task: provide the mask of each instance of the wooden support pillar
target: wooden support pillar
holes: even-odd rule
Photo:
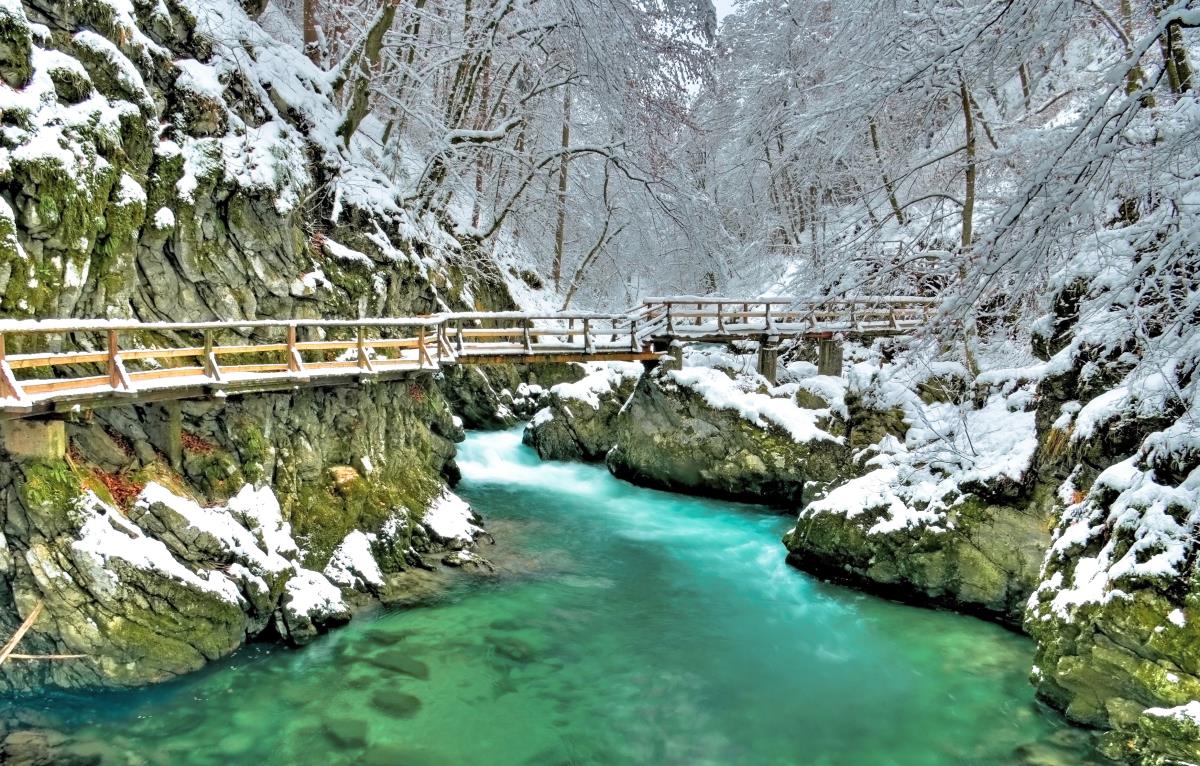
[[[778,336],[762,336],[759,343],[758,360],[758,372],[773,385],[777,384],[778,368]]]
[[[841,377],[843,358],[843,345],[840,340],[829,339],[819,341],[818,354],[818,374],[837,377]]]

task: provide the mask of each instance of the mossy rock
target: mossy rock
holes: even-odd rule
[[[68,104],[77,104],[87,99],[94,90],[90,77],[84,72],[68,66],[52,67],[48,73],[54,87],[56,94],[60,100]]]
[[[28,21],[20,9],[0,8],[0,79],[13,88],[20,89],[27,85],[32,75],[32,53],[33,43]]]

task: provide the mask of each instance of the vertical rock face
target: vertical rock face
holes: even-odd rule
[[[1177,357],[1148,354],[1140,367],[1134,364],[1146,339],[1115,336],[1113,329],[1130,326],[1104,291],[1080,282],[1064,286],[1034,343],[1050,371],[1041,384],[1043,399],[1038,415],[1042,460],[1060,482],[1056,496],[1057,521],[1035,594],[1029,600],[1024,626],[1038,644],[1032,678],[1041,697],[1076,721],[1110,730],[1103,740],[1108,756],[1144,764],[1200,762],[1200,568],[1200,449],[1196,424],[1196,364],[1194,351],[1183,349]],[[1153,339],[1170,346],[1171,337]]]
[[[85,654],[87,659],[6,664],[0,668],[0,684],[12,690],[42,686],[135,685],[171,678],[231,652],[250,637],[267,632],[300,644],[347,620],[354,605],[368,598],[398,596],[405,586],[398,574],[414,567],[427,568],[449,557],[451,566],[487,567],[471,550],[482,526],[469,507],[445,490],[442,476],[451,468],[457,429],[433,387],[393,382],[373,391],[335,388],[184,404],[185,451],[181,474],[172,470],[142,434],[144,411],[107,410],[104,422],[83,428],[94,438],[76,441],[70,460],[0,462],[0,500],[5,504],[0,540],[0,628],[10,634],[39,601],[46,609],[21,646],[28,653]],[[79,446],[103,450],[110,464],[104,468]]]

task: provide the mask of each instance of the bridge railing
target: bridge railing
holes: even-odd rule
[[[786,334],[816,334],[883,335],[909,332],[926,324],[941,303],[936,299],[923,297],[887,296],[806,301],[786,298],[735,299],[685,296],[647,299],[633,314],[642,322],[640,333],[641,337],[745,335],[780,332]]]
[[[42,400],[132,395],[167,388],[218,387],[333,377],[440,369],[445,364],[561,355],[638,354],[645,350],[626,316],[590,313],[534,314],[513,312],[478,312],[395,319],[326,320],[254,320],[184,323],[167,323],[95,320],[0,320],[0,407],[13,412],[27,410]]]
[[[443,336],[458,357],[509,355],[514,356],[545,355],[560,353],[640,353],[644,347],[628,316],[624,315],[579,312],[547,314],[534,314],[514,312],[461,313],[444,315]]]
[[[162,388],[197,386],[219,386],[284,378],[302,381],[314,377],[439,368],[448,352],[437,334],[441,321],[432,317],[370,320],[320,320],[171,323],[77,320],[49,321],[0,321],[0,400],[7,409],[18,409],[43,399],[92,394],[130,395]],[[82,350],[56,350],[71,346]],[[9,353],[14,346],[24,352]]]

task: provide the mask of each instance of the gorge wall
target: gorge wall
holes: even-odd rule
[[[70,317],[179,321],[417,315],[452,309],[513,309],[502,271],[474,241],[458,237],[443,219],[407,209],[365,141],[342,142],[339,84],[296,49],[278,43],[234,1],[3,0],[0,11],[0,315],[10,318]],[[402,597],[408,574],[439,566],[487,568],[470,550],[481,531],[478,518],[446,489],[457,477],[453,458],[462,427],[443,393],[452,389],[472,425],[510,423],[519,404],[500,398],[527,374],[500,369],[446,385],[428,375],[386,383],[101,410],[69,417],[66,454],[30,460],[0,460],[0,632],[10,636],[41,602],[43,611],[20,647],[29,654],[86,655],[81,659],[0,665],[0,686],[19,690],[51,685],[135,685],[188,672],[261,634],[303,643],[370,599]],[[103,339],[82,333],[9,343],[8,353],[97,348]],[[160,436],[171,419],[183,435],[181,453]]]

